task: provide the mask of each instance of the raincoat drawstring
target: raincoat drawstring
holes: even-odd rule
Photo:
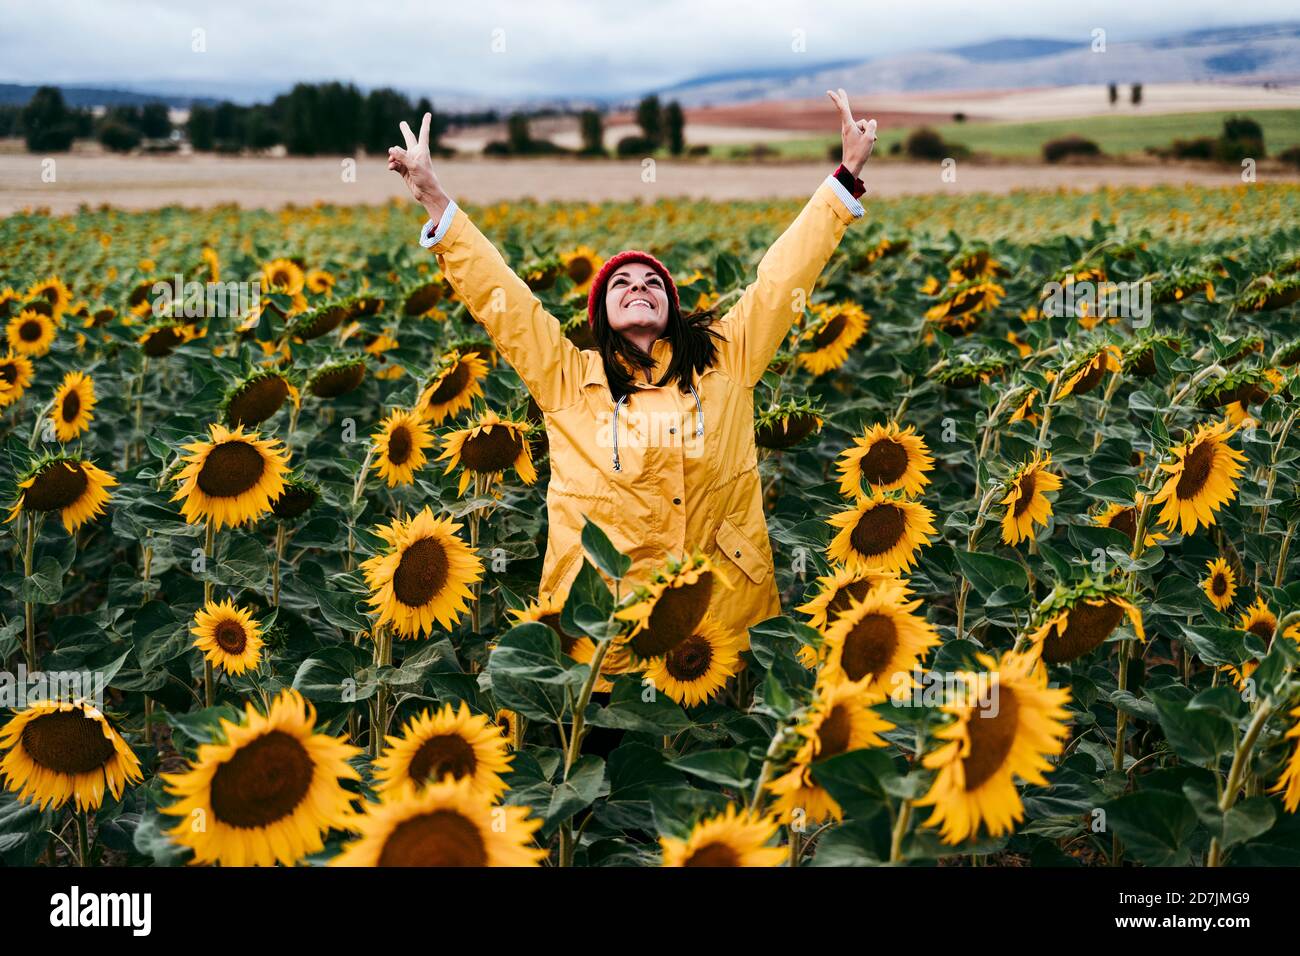
[[[693,385],[689,385],[690,391],[695,401],[697,417],[697,422],[696,437],[702,437],[704,433],[704,420],[701,402],[699,397]]]
[[[621,464],[618,449],[618,423],[619,409],[627,400],[627,394],[619,398],[615,404],[613,418],[613,469],[616,473],[621,471]]]

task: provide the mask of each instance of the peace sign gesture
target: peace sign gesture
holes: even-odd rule
[[[871,153],[876,139],[876,120],[855,120],[851,112],[847,95],[842,87],[836,91],[827,90],[827,94],[839,110],[841,118],[842,154],[842,164],[856,179]]]
[[[436,222],[449,203],[449,199],[443,190],[433,170],[429,146],[431,114],[426,112],[423,116],[418,139],[405,120],[400,123],[400,129],[405,141],[405,147],[390,147],[388,153],[388,169],[399,172],[414,198],[423,205]]]

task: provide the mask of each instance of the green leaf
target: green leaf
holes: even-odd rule
[[[608,706],[602,708],[595,704],[589,705],[585,718],[590,725],[660,735],[675,734],[692,726],[692,722],[682,709],[662,693],[646,694],[636,678],[624,677],[615,681]]]
[[[889,788],[895,784],[899,775],[892,759],[882,750],[864,749],[842,754],[812,764],[812,774],[815,781],[827,790],[849,817],[867,817],[888,805]]]
[[[323,648],[302,661],[293,677],[292,686],[310,700],[338,703],[352,703],[370,699],[377,689],[370,656],[357,646],[347,643]]]
[[[548,825],[553,826],[570,818],[580,810],[588,806],[595,800],[604,780],[605,764],[600,757],[593,755],[581,755],[570,770],[568,780],[555,786],[546,815]]]
[[[1191,851],[1186,842],[1197,825],[1197,814],[1184,796],[1166,791],[1148,790],[1125,795],[1104,805],[1107,829],[1112,829],[1120,837],[1127,855],[1148,866],[1169,866],[1186,865],[1191,862]]]
[[[954,549],[953,553],[963,575],[980,595],[986,597],[1003,587],[1014,587],[1027,590],[1028,581],[1024,568],[1018,562],[984,553],[964,551]]]
[[[1087,484],[1082,487],[1084,494],[1095,499],[1123,504],[1131,506],[1136,499],[1137,491],[1136,483],[1132,478],[1124,476],[1115,476]]]
[[[493,680],[500,676],[511,679],[572,687],[575,693],[580,688],[588,673],[587,665],[578,665],[561,654],[559,640],[553,629],[539,622],[529,622],[516,626],[502,635],[489,657],[487,669]]]
[[[169,605],[162,601],[156,600],[147,603],[137,612],[132,625],[131,638],[142,672],[149,674],[190,649],[193,641],[187,626],[188,622],[178,619]]]
[[[335,591],[325,588],[314,588],[321,614],[327,622],[349,635],[365,631],[370,628],[370,620],[359,608],[359,594],[343,591]]]
[[[581,543],[586,553],[596,567],[614,580],[620,579],[626,574],[632,563],[631,558],[619,552],[602,529],[588,518],[584,516],[584,526],[581,533]]]
[[[20,600],[26,603],[45,605],[57,604],[62,598],[64,569],[58,559],[51,555],[45,555],[40,558],[32,575],[23,580],[19,593]]]
[[[1235,738],[1234,725],[1217,710],[1191,708],[1186,697],[1173,691],[1167,693],[1147,690],[1147,696],[1154,704],[1159,716],[1159,722],[1171,746],[1180,757],[1195,765],[1214,770],[1222,756],[1233,749]]]
[[[692,752],[668,762],[670,766],[711,783],[745,790],[751,785],[752,781],[748,773],[750,762],[748,755],[741,748]]]

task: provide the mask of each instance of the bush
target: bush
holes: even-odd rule
[[[1286,164],[1300,168],[1300,145],[1289,147],[1278,154],[1277,159]]]
[[[1215,158],[1221,162],[1235,164],[1246,158],[1259,159],[1266,155],[1262,140],[1222,138],[1217,140]]]
[[[1102,155],[1101,149],[1095,142],[1079,136],[1067,136],[1045,143],[1042,148],[1043,157],[1045,162],[1052,163],[1058,162],[1069,157],[1097,157]]]
[[[951,155],[950,148],[938,132],[927,127],[921,127],[909,135],[905,144],[905,151],[910,158],[928,160],[941,160]]]
[[[109,151],[119,153],[129,152],[139,146],[141,139],[140,133],[135,129],[123,123],[116,121],[108,121],[102,125],[98,135],[99,142]]]
[[[619,140],[616,146],[616,153],[618,157],[643,156],[653,154],[657,148],[657,144],[644,136],[628,136]]]
[[[488,142],[483,149],[483,155],[488,156],[511,156],[511,151],[509,145],[504,141],[497,140]]]
[[[1222,138],[1230,140],[1263,141],[1264,137],[1262,128],[1258,122],[1248,117],[1228,117],[1224,122]]]
[[[1191,159],[1210,160],[1216,157],[1218,142],[1214,137],[1201,137],[1196,139],[1186,140],[1175,140],[1168,150],[1163,151],[1162,154],[1177,159]]]

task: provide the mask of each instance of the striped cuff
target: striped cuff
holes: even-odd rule
[[[855,218],[860,218],[865,215],[865,210],[861,203],[840,183],[833,174],[828,176],[826,181]]]
[[[440,220],[435,231],[430,235],[430,230],[435,226],[432,219],[428,220],[422,228],[419,241],[421,246],[425,248],[430,248],[442,240],[451,225],[458,207],[454,200],[449,203]]]

